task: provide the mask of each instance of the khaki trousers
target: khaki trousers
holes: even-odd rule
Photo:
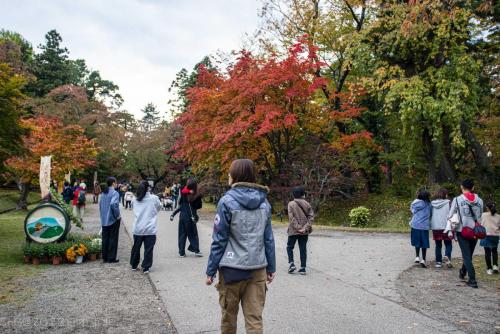
[[[267,274],[265,268],[252,271],[252,279],[229,284],[225,284],[223,277],[219,271],[219,283],[215,286],[219,292],[219,302],[222,310],[221,329],[222,334],[237,334],[237,319],[240,301],[242,306],[245,322],[246,334],[259,334],[263,333],[263,320],[262,315],[265,303],[266,294],[267,288],[266,284]]]

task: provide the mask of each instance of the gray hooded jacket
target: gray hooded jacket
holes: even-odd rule
[[[271,207],[266,197],[269,188],[249,183],[234,183],[231,188],[221,199],[218,204],[212,239],[213,239],[206,274],[211,277],[215,276],[218,267],[226,267],[247,270],[266,268],[268,273],[272,273],[276,271],[275,248],[274,238],[271,223]]]
[[[483,202],[481,198],[476,194],[472,193],[467,193],[467,195],[463,194],[457,197],[452,201],[450,210],[448,216],[449,220],[455,213],[459,212],[459,224],[457,229],[458,233],[462,231],[463,226],[467,226],[474,229],[475,223],[471,209],[473,210],[475,217],[480,222],[483,211]]]
[[[431,230],[445,230],[449,212],[450,208],[450,200],[446,199],[436,199],[431,202]]]

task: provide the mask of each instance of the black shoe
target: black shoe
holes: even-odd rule
[[[473,288],[478,288],[478,285],[476,281],[470,281],[470,280],[466,282],[466,285]]]
[[[302,268],[297,272],[302,275],[306,275],[306,269],[304,268]]]
[[[463,269],[459,269],[459,278],[462,280],[464,280],[466,275],[462,270]]]
[[[294,263],[291,263],[288,270],[288,273],[292,274],[296,269],[296,265],[295,267]]]
[[[119,259],[116,259],[112,260],[106,262],[108,263],[118,263],[119,261]]]

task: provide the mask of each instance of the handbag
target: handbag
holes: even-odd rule
[[[464,239],[470,240],[474,240],[475,238],[474,230],[471,228],[467,226],[463,226],[463,223],[460,211],[460,207],[458,205],[458,200],[456,199],[455,198],[456,202],[457,210],[459,218],[460,224],[462,225],[462,229],[461,234]]]
[[[475,222],[475,225],[473,229],[474,234],[475,238],[480,239],[485,239],[486,237],[486,231],[485,227],[481,225],[477,219],[475,214],[472,208],[469,204],[466,205],[468,205],[472,215]]]

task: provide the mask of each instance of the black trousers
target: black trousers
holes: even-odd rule
[[[487,267],[487,269],[492,269],[492,259],[493,261],[493,265],[498,266],[498,252],[497,248],[485,247],[484,246],[485,254],[485,259]]]
[[[131,263],[132,268],[137,268],[140,261],[140,252],[142,244],[144,243],[144,255],[141,267],[145,270],[149,270],[152,265],[153,261],[153,252],[154,246],[156,242],[156,235],[133,235],[134,243],[131,252],[130,265]]]
[[[109,226],[102,226],[102,257],[104,262],[111,261],[115,260],[117,258],[118,238],[119,240],[120,221],[116,221],[115,223]]]
[[[130,209],[132,208],[131,201],[125,201],[125,209],[131,208]]]
[[[186,240],[189,239],[190,246],[189,244],[188,250],[195,253],[199,253],[199,240],[197,228],[196,223],[186,222],[181,219],[179,220],[178,239],[179,255],[185,255],[185,250]]]
[[[474,282],[476,281],[475,274],[475,270],[472,262],[472,258],[476,244],[477,244],[477,239],[470,240],[463,238],[460,232],[458,232],[457,235],[458,242],[461,250],[463,260],[463,264],[461,270],[464,275],[468,274],[470,281]]]
[[[295,245],[296,241],[298,241],[299,247],[301,264],[301,268],[306,268],[307,254],[307,247],[308,235],[290,235],[292,236],[288,236],[287,249],[288,256],[288,260],[289,264],[294,262],[294,257],[293,252]]]

